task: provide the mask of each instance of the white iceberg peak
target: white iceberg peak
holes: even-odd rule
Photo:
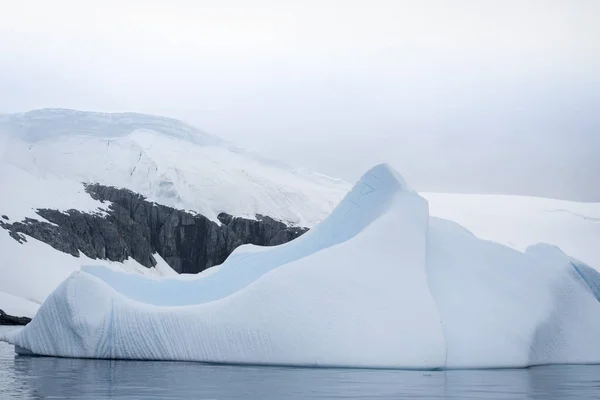
[[[373,167],[364,174],[360,180],[360,183],[371,186],[377,190],[382,189],[389,190],[410,192],[415,193],[415,192],[406,182],[403,176],[396,171],[387,163],[382,163]]]

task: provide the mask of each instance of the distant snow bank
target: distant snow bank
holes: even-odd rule
[[[523,252],[479,238],[455,222],[430,216],[428,202],[413,190],[388,165],[380,165],[367,172],[325,220],[294,241],[272,248],[241,246],[224,264],[193,277],[149,278],[94,266],[74,273],[50,295],[30,324],[21,331],[2,334],[0,338],[16,345],[18,350],[44,355],[122,359],[179,360],[247,364],[431,369],[438,368],[522,367],[539,364],[600,362],[600,305],[596,285],[600,280],[600,273],[567,256],[558,247],[540,244]]]
[[[552,199],[509,195],[476,195],[456,194],[422,193],[429,203],[431,215],[453,220],[467,228],[479,237],[501,243],[522,251],[539,242],[552,243],[574,257],[596,268],[600,268],[600,203],[583,203]]]

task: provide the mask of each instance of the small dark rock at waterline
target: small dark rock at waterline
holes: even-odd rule
[[[30,321],[31,323],[31,318],[26,317],[22,317],[12,316],[7,314],[2,310],[0,308],[0,325],[27,325]]]

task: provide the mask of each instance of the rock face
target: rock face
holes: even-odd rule
[[[59,250],[78,257],[80,251],[90,258],[123,261],[130,257],[147,267],[155,267],[156,261],[152,254],[157,252],[177,273],[197,273],[223,262],[236,247],[243,244],[270,246],[285,243],[303,234],[308,229],[288,226],[267,216],[257,215],[257,220],[234,217],[225,213],[219,215],[220,225],[199,214],[192,213],[149,202],[143,196],[127,190],[96,184],[86,185],[86,192],[95,200],[111,202],[106,212],[88,213],[72,210],[64,212],[50,209],[40,209],[36,212],[50,223],[27,218],[23,221],[10,223],[0,220],[0,226],[8,230],[13,238],[21,242],[26,241],[25,234],[44,242]]]
[[[25,325],[31,322],[31,318],[25,317],[20,317],[12,316],[7,314],[2,310],[0,308],[0,325]]]

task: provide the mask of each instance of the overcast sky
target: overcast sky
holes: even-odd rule
[[[352,181],[373,164],[387,160],[417,189],[435,191],[516,193],[600,201],[600,0],[416,1],[290,1],[78,0],[29,1],[0,0],[0,111],[13,112],[51,106],[101,111],[134,111],[160,114],[183,119],[206,131],[272,157]]]

